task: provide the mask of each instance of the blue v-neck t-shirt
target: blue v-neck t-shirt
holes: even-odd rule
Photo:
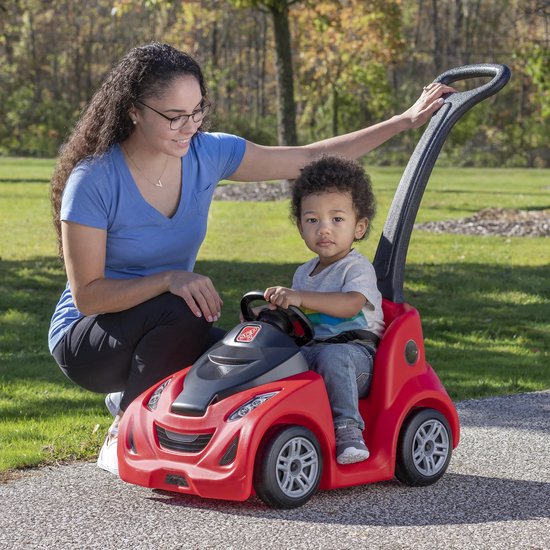
[[[241,137],[220,133],[198,133],[192,139],[189,150],[182,160],[182,185],[179,205],[172,217],[167,217],[152,206],[143,198],[130,173],[120,145],[115,145],[99,158],[86,159],[77,165],[69,177],[62,197],[61,220],[77,223],[107,231],[105,270],[105,278],[125,279],[145,276],[169,270],[193,271],[197,255],[206,233],[208,213],[214,191],[219,181],[230,176],[238,167],[244,155],[246,143]],[[49,347],[51,351],[74,322],[83,316],[76,308],[68,282],[53,314],[49,334]]]

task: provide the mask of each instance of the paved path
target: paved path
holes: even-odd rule
[[[232,549],[387,549],[550,549],[550,395],[548,391],[459,403],[458,408],[463,430],[461,443],[453,456],[449,470],[438,484],[425,488],[409,488],[395,481],[319,493],[304,508],[288,511],[270,510],[254,499],[242,504],[208,500],[153,491],[127,484],[87,463],[47,468],[29,472],[19,479],[0,486],[0,549],[26,549]]]

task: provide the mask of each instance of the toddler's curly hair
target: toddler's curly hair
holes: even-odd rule
[[[376,200],[373,192],[370,178],[359,163],[341,157],[325,155],[310,163],[303,168],[297,179],[293,182],[291,190],[291,209],[290,216],[292,221],[297,224],[300,222],[302,200],[309,195],[318,194],[329,192],[350,193],[357,219],[366,218],[369,222],[366,232],[360,240],[365,238],[369,234],[371,227],[371,222],[376,213]]]

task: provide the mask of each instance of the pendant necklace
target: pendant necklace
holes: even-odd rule
[[[126,155],[133,165],[138,171],[145,179],[149,183],[154,186],[159,188],[163,188],[164,186],[161,180],[162,176],[163,176],[167,166],[168,158],[167,156],[166,161],[163,170],[158,178],[156,183],[150,180],[137,165],[133,159],[129,154],[126,148],[121,145]]]

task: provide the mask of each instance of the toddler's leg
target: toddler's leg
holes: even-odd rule
[[[347,344],[320,344],[312,346],[305,346],[302,350],[311,369],[319,373],[324,379],[333,415],[336,436],[337,450],[337,461],[342,464],[357,462],[368,458],[369,454],[362,437],[364,422],[359,413],[358,406],[359,393],[358,388],[358,383],[363,391],[367,387],[366,380],[371,377],[373,360],[371,353],[362,346],[357,344],[349,343]]]

